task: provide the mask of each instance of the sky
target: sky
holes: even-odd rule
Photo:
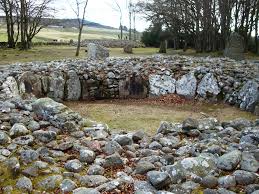
[[[117,28],[119,27],[120,21],[120,13],[115,10],[116,6],[116,5],[113,0],[89,0],[86,13],[86,20],[99,23],[105,25],[111,26]],[[75,18],[76,16],[74,12],[72,10],[71,6],[75,5],[76,0],[55,0],[55,6],[57,9],[56,17],[61,18]],[[123,26],[125,26],[129,27],[129,22],[127,6],[126,7],[127,3],[128,0],[117,0],[123,11]],[[139,31],[144,31],[149,25],[141,15],[137,15],[136,18],[136,29]],[[137,0],[132,0],[133,3],[139,1]]]

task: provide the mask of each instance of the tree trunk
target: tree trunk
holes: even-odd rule
[[[83,27],[83,25],[82,25],[79,30],[78,39],[77,48],[76,52],[76,56],[79,56],[79,54],[81,46],[81,39]]]
[[[159,53],[166,53],[167,52],[166,49],[167,51],[166,45],[166,41],[164,40],[160,42],[160,46]]]

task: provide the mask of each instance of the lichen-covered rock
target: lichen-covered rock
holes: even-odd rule
[[[162,170],[168,173],[172,179],[173,183],[177,183],[177,182],[182,180],[189,176],[193,176],[204,177],[212,172],[216,169],[216,164],[215,159],[212,155],[208,154],[203,154],[197,157],[187,158],[177,162],[173,165],[162,167]]]
[[[18,81],[19,85],[19,87],[20,95],[24,96],[29,95],[33,95],[37,97],[41,97],[43,96],[42,87],[42,83],[39,75],[35,74],[32,72],[25,72],[20,76]]]
[[[204,98],[215,97],[219,94],[221,90],[220,89],[218,83],[216,79],[212,73],[207,73],[202,79],[199,85],[198,86],[197,92],[199,95],[200,96]]]
[[[92,43],[89,43],[87,46],[88,57],[92,59],[104,59],[108,57],[109,57],[109,53],[108,49],[107,49],[104,47],[103,46]]]
[[[193,73],[191,73],[186,75],[185,75],[180,79],[176,81],[176,93],[182,96],[184,96],[188,98],[193,98],[196,94],[197,84],[197,80]]]
[[[161,189],[167,187],[171,182],[171,180],[168,174],[164,172],[155,171],[151,171],[147,173],[147,178],[152,185],[157,189]]]
[[[255,109],[255,107],[259,101],[259,84],[254,81],[248,81],[243,87],[240,91],[238,95],[238,99],[241,101],[240,106],[241,109],[253,112]]]
[[[19,190],[24,191],[30,193],[32,191],[33,187],[32,183],[30,179],[26,177],[23,177],[19,178],[16,184],[16,186]]]
[[[176,80],[171,77],[172,76],[164,75],[158,75],[154,74],[149,76],[150,92],[150,96],[159,96],[169,94],[171,94],[175,93],[175,88]]]
[[[10,138],[4,131],[0,131],[0,145],[6,145],[4,144],[10,143],[11,139]]]
[[[241,160],[241,152],[237,150],[234,150],[234,151],[227,153],[218,158],[217,162],[217,166],[219,169],[226,170],[231,170],[235,169],[240,162]]]
[[[76,72],[71,70],[67,74],[68,77],[66,83],[66,91],[67,97],[66,95],[66,100],[79,100],[81,96],[81,84],[78,76]]]
[[[32,104],[33,110],[39,117],[50,122],[51,123],[56,127],[61,128],[64,130],[71,131],[76,131],[80,129],[81,125],[80,123],[82,120],[81,116],[70,109],[64,105],[56,102],[53,100],[49,98],[43,98],[37,100]]]
[[[17,83],[15,79],[16,78],[9,76],[11,77],[7,77],[6,80],[2,85],[3,89],[2,88],[2,92],[5,96],[5,98],[9,98],[18,97],[20,93],[19,92],[18,84]]]
[[[51,175],[53,176],[49,176],[38,182],[37,186],[41,189],[47,191],[51,191],[55,189],[59,188],[60,185],[63,179],[64,178],[60,175]]]
[[[60,72],[55,71],[50,74],[49,89],[48,94],[48,98],[49,97],[57,101],[60,101],[64,99],[65,95],[65,80],[63,74]]]

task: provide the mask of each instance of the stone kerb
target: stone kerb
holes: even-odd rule
[[[154,56],[155,57],[129,58],[107,58],[105,61],[85,59],[87,60],[73,60],[55,61],[47,63],[30,63],[22,65],[14,65],[5,68],[0,81],[0,98],[11,98],[20,96],[24,98],[33,97],[49,97],[57,101],[71,101],[94,99],[131,98],[142,98],[172,94],[177,94],[190,99],[199,98],[207,100],[223,100],[233,105],[238,105],[241,109],[257,113],[258,105],[259,83],[255,80],[256,76],[253,64],[244,64],[226,59],[221,59],[195,58],[174,56],[170,57]]]

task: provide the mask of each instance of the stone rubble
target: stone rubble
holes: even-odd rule
[[[194,119],[188,118],[180,123],[171,123],[163,121],[155,134],[146,134],[142,131],[128,132],[123,131],[117,132],[110,130],[106,124],[98,123],[82,117],[57,101],[69,99],[74,100],[85,98],[115,98],[121,95],[125,97],[141,97],[151,95],[159,95],[177,91],[182,95],[191,98],[195,97],[216,100],[221,92],[226,101],[238,105],[243,109],[251,111],[258,105],[258,81],[255,67],[251,64],[239,63],[227,59],[193,58],[175,56],[171,57],[153,56],[155,57],[119,59],[115,58],[109,58],[104,61],[82,60],[69,60],[44,63],[30,63],[22,65],[12,65],[0,70],[0,193],[64,193],[85,194],[134,193],[138,194],[147,193],[153,194],[188,193],[222,194],[231,193],[240,193],[255,194],[259,192],[259,120],[251,121],[244,119],[238,119],[228,122],[220,122],[213,118]],[[188,92],[184,91],[185,87],[180,84],[187,85]],[[155,77],[154,84],[149,85]],[[119,86],[124,86],[121,91]]]

